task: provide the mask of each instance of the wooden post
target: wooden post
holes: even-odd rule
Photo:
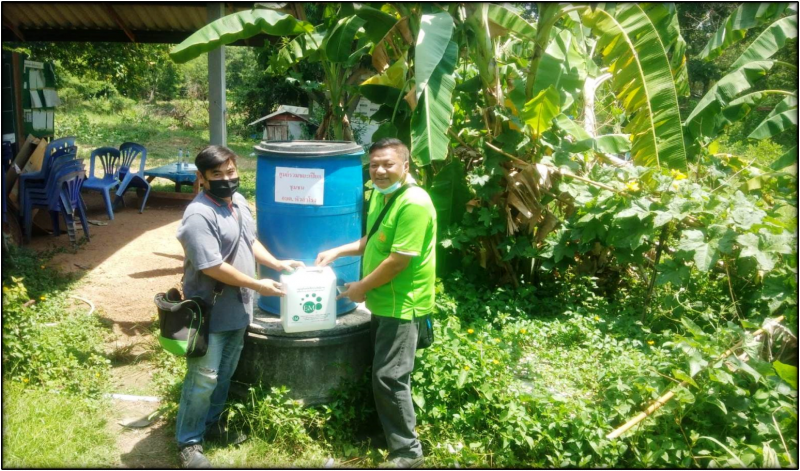
[[[223,146],[227,145],[226,122],[227,115],[226,110],[225,52],[225,46],[220,47],[208,53],[209,100],[209,105],[210,144]],[[207,6],[208,18],[209,23],[225,16],[225,4],[221,2],[209,2]]]
[[[23,60],[18,53],[14,52],[12,55],[12,73],[14,88],[14,102],[15,128],[17,149],[21,149],[25,141],[24,122],[24,113],[22,108],[23,78]]]

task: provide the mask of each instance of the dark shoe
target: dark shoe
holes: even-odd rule
[[[211,464],[203,454],[203,450],[202,445],[198,444],[187,446],[181,449],[179,454],[181,467],[185,469],[208,469],[212,468]]]
[[[232,446],[240,444],[247,440],[248,436],[242,432],[225,427],[221,422],[217,422],[207,428],[204,435],[204,439],[211,441],[224,446]]]
[[[392,458],[381,464],[378,468],[391,468],[406,469],[419,468],[423,466],[424,462],[423,456],[413,458],[405,457],[398,457]]]

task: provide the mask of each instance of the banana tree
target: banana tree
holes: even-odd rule
[[[341,4],[339,10],[327,15],[321,25],[312,25],[289,14],[272,9],[271,4],[257,4],[253,10],[235,13],[217,20],[202,28],[173,49],[170,54],[175,62],[185,62],[218,47],[264,33],[293,39],[287,41],[271,56],[269,71],[275,74],[284,74],[300,61],[320,63],[324,77],[323,84],[300,84],[325,107],[324,117],[316,135],[318,139],[325,138],[330,127],[336,140],[354,140],[347,111],[352,109],[360,96],[354,84],[366,72],[363,60],[373,41],[394,25],[395,19],[389,14],[367,7],[356,9],[351,3]],[[302,5],[295,5],[298,16],[305,17]],[[364,27],[368,21],[370,25],[367,32]]]
[[[797,5],[785,3],[760,4],[743,4],[734,11],[715,34],[700,54],[700,58],[709,60],[722,54],[727,48],[743,39],[747,30],[774,20],[766,29],[753,40],[729,67],[726,74],[703,96],[684,122],[684,127],[696,142],[711,140],[728,125],[741,120],[761,103],[772,97],[779,97],[780,101],[773,110],[748,136],[753,139],[767,138],[797,127],[797,90],[753,90],[757,83],[774,69],[780,67],[788,68],[796,72],[796,65],[774,60],[774,56],[792,39],[796,39],[798,34],[798,24]]]

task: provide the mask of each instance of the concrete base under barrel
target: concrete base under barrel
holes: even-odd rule
[[[280,319],[260,309],[255,309],[253,323],[248,327],[243,351],[233,381],[255,385],[260,382],[265,388],[285,386],[290,390],[289,397],[302,401],[307,405],[325,404],[331,397],[330,390],[345,382],[358,380],[371,363],[370,326],[370,313],[362,304],[358,304],[356,309],[350,313],[337,318],[337,324],[333,329],[298,333],[287,333],[283,330]]]

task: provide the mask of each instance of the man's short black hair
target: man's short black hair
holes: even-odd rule
[[[394,148],[404,162],[408,162],[409,160],[410,152],[407,146],[400,140],[396,138],[382,138],[372,144],[369,150],[369,155],[380,149],[387,148]]]
[[[227,147],[214,145],[209,145],[202,149],[197,155],[195,159],[195,165],[200,173],[205,177],[207,171],[215,169],[230,159],[236,166],[237,155]]]

